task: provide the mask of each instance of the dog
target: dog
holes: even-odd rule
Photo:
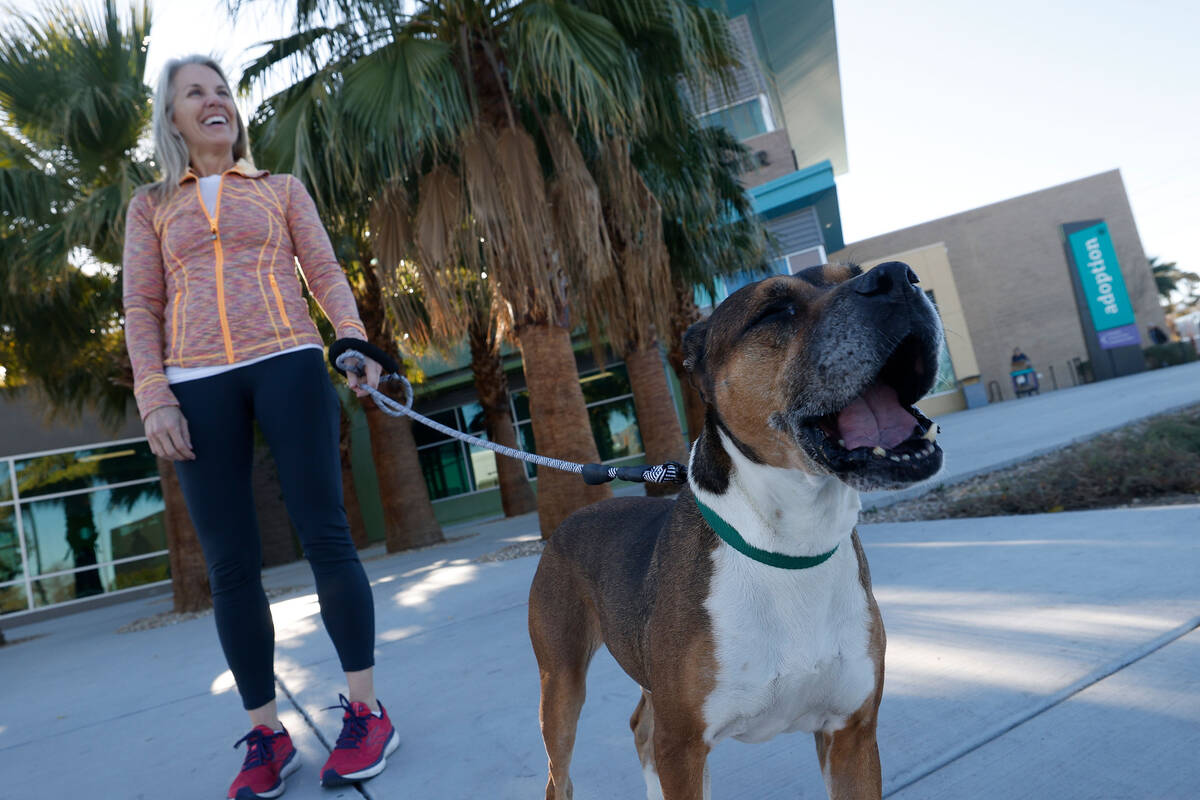
[[[685,367],[706,405],[705,427],[691,448],[687,485],[675,498],[617,497],[579,510],[562,523],[547,543],[530,589],[529,631],[540,674],[540,724],[550,766],[546,800],[572,798],[569,770],[589,662],[602,642],[643,692],[630,721],[650,800],[700,800],[710,796],[707,756],[714,744],[728,737],[755,743],[801,729],[812,733],[828,794],[836,800],[882,796],[876,724],[884,677],[885,633],[856,526],[860,491],[901,487],[933,476],[943,463],[935,425],[913,406],[934,384],[943,335],[938,315],[908,265],[892,261],[865,272],[853,265],[827,265],[771,277],[739,289],[684,334]]]

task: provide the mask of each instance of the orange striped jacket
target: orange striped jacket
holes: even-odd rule
[[[148,191],[139,191],[129,203],[124,246],[123,287],[126,343],[132,363],[135,396],[142,419],[159,407],[178,404],[164,375],[164,366],[197,367],[236,363],[305,344],[323,344],[301,292],[297,260],[309,289],[340,337],[367,338],[347,280],[336,258],[311,198],[299,180],[290,175],[271,175],[242,161],[222,175],[214,213],[210,215],[202,199],[196,174],[189,170],[170,199],[161,203]]]

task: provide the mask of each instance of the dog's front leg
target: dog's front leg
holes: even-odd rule
[[[700,731],[673,731],[659,723],[654,731],[654,755],[662,790],[663,800],[710,800],[710,791],[707,760],[710,747],[704,740]]]
[[[856,714],[846,727],[832,734],[817,732],[815,736],[818,755],[828,794],[831,800],[880,800],[882,793],[881,769],[876,738],[876,728],[874,715],[867,721],[859,721]]]

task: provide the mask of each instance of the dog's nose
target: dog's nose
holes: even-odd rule
[[[911,293],[919,280],[917,276],[907,264],[897,261],[882,263],[856,279],[855,292],[867,296],[881,295],[895,297],[902,297]]]

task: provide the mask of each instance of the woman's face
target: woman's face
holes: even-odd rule
[[[191,153],[228,148],[230,153],[238,135],[236,112],[229,88],[218,73],[209,67],[199,64],[186,64],[176,72],[173,82],[174,99],[172,121],[183,137]]]

